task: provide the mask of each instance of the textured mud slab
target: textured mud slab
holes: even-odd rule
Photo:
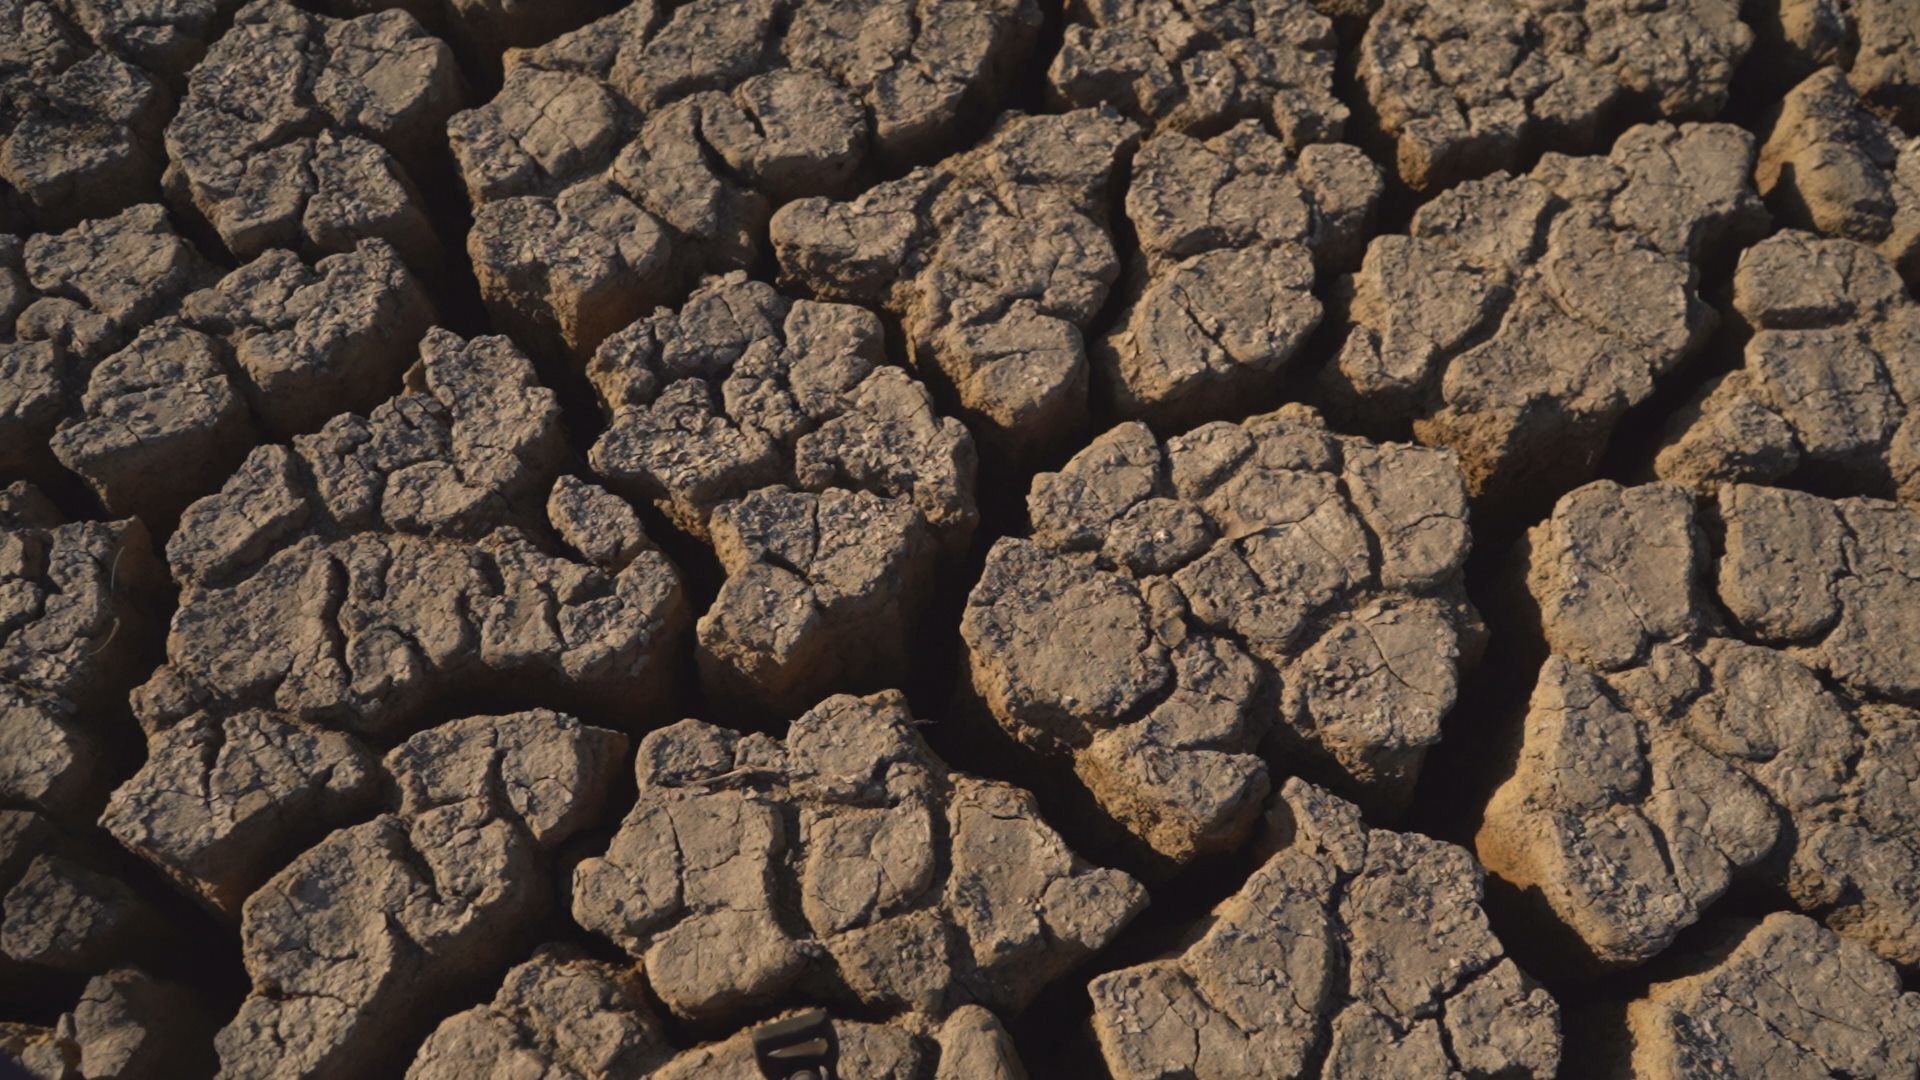
[[[1873,113],[1842,70],[1829,67],[1813,74],[1787,95],[1760,151],[1756,182],[1782,222],[1873,246],[1899,268],[1909,282],[1920,281],[1920,136],[1911,137]]]
[[[848,1079],[1915,1076],[1920,1013],[1920,0],[0,0],[0,1052],[41,1078],[744,1077],[823,1055]]]
[[[1335,435],[1311,411],[1295,406],[1238,425],[1216,422],[1163,442],[1137,422],[1112,429],[1057,472],[1038,476],[1028,502],[1034,537],[996,541],[960,626],[973,687],[993,719],[1023,744],[1070,766],[1105,812],[1162,858],[1177,862],[1242,843],[1274,778],[1304,768],[1332,773],[1346,789],[1384,812],[1402,803],[1480,645],[1478,617],[1464,594],[1461,573],[1469,544],[1465,486],[1452,454]]]
[[[889,0],[755,0],[745,5],[709,0],[669,7],[645,0],[513,59],[502,90],[492,101],[454,118],[448,132],[477,215],[467,246],[486,299],[503,326],[584,357],[610,332],[662,301],[672,301],[704,273],[751,267],[764,255],[767,217],[780,203],[802,196],[846,193],[878,170],[941,155],[944,131],[992,114],[1037,33],[1041,14],[1032,0]]]
[[[1694,401],[1674,416],[1654,467],[1662,478],[1688,483],[1709,494],[1720,482],[1807,480],[1833,490],[1906,498],[1920,496],[1920,427],[1907,404],[1920,395],[1920,310],[1888,260],[1860,243],[1785,230],[1743,253],[1734,282],[1734,312],[1752,331],[1741,367],[1709,384]]]
[[[409,1080],[450,1080],[504,1067],[534,1075],[599,1076],[645,1076],[691,1080],[712,1076],[751,1076],[758,1073],[754,1045],[756,1034],[793,1017],[788,1015],[689,1050],[674,1047],[644,994],[644,970],[588,959],[568,947],[549,947],[509,972],[493,1002],[449,1018],[426,1042],[407,1073]],[[838,1066],[846,1075],[892,1080],[1014,1080],[1025,1075],[1010,1039],[993,1015],[977,1005],[966,1005],[938,1025],[914,1016],[884,1024],[837,1018],[832,1026],[838,1045]]]
[[[1578,0],[1546,7],[1504,0],[1389,0],[1375,13],[1359,46],[1357,72],[1367,107],[1392,145],[1398,176],[1415,189],[1434,189],[1520,164],[1528,153],[1543,150],[1582,152],[1603,149],[1621,115],[1646,114],[1679,121],[1711,118],[1726,102],[1729,84],[1754,35],[1739,17],[1739,0],[1680,0],[1652,8],[1616,0]]]
[[[1646,997],[1629,1005],[1633,1071],[1639,1075],[1806,1075],[1903,1076],[1920,1069],[1920,1045],[1912,1037],[1920,1027],[1920,995],[1902,991],[1898,973],[1867,950],[1827,933],[1805,917],[1777,913],[1756,924],[1730,926],[1722,930],[1730,945],[1695,974],[1654,985]]]
[[[231,27],[193,70],[177,115],[166,126],[168,198],[178,210],[206,221],[235,259],[249,259],[274,246],[313,256],[351,250],[364,239],[385,239],[417,270],[435,269],[445,257],[427,219],[415,175],[431,163],[447,117],[459,106],[462,82],[449,48],[402,11],[387,11],[344,20],[310,14],[282,0],[256,0],[238,11]]]
[[[1286,783],[1269,812],[1266,842],[1279,847],[1236,894],[1214,909],[1196,941],[1178,956],[1103,975],[1093,981],[1094,1025],[1113,1075],[1126,1078],[1330,1075],[1346,1077],[1458,1075],[1552,1077],[1560,1061],[1559,1013],[1554,1000],[1506,957],[1480,909],[1480,870],[1467,851],[1426,838],[1367,828],[1355,807],[1297,779]]]
[[[960,421],[940,416],[928,391],[905,370],[886,361],[882,324],[870,311],[850,305],[791,300],[738,272],[705,281],[678,310],[662,309],[607,338],[587,367],[609,422],[588,456],[595,474],[613,490],[659,510],[677,527],[710,543],[728,578],[697,628],[702,682],[709,694],[795,716],[835,687],[898,685],[908,672],[907,649],[939,563],[964,553],[976,523],[974,442]]]
[[[573,873],[574,920],[643,962],[651,991],[678,1017],[700,1021],[734,1020],[804,981],[825,998],[864,1008],[941,1017],[965,1002],[1017,1010],[1045,983],[1106,943],[1145,904],[1145,889],[1124,874],[1087,865],[1039,819],[1032,796],[1012,786],[949,772],[926,748],[900,695],[891,693],[864,698],[832,697],[790,725],[785,743],[688,720],[651,734],[638,746],[638,797],[603,856],[584,861]]]
[[[63,471],[79,476],[111,515],[135,515],[159,529],[169,528],[189,501],[214,491],[257,443],[311,432],[339,413],[371,407],[395,387],[434,317],[433,305],[391,247],[378,239],[310,264],[285,249],[267,251],[238,269],[222,275],[177,232],[160,205],[144,204],[58,234],[33,235],[10,253],[17,261],[12,326],[0,330],[0,368],[8,379],[0,394],[0,464],[56,482]]]
[[[1499,174],[1450,189],[1419,208],[1407,234],[1374,238],[1353,284],[1351,329],[1334,363],[1324,370],[1324,390],[1345,415],[1363,423],[1408,422],[1419,441],[1456,450],[1474,496],[1493,501],[1539,496],[1587,478],[1618,420],[1700,350],[1717,318],[1700,294],[1698,260],[1708,249],[1753,239],[1768,219],[1752,188],[1753,136],[1731,125],[1660,125],[1632,128],[1605,157],[1548,155],[1525,176]]]
[[[159,133],[172,114],[183,80],[224,24],[238,0],[144,0],[135,4],[106,0],[9,0],[0,6],[0,146],[0,229],[60,228],[155,198],[165,160]]]
[[[1773,488],[1728,484],[1698,509],[1686,490],[1666,483],[1629,489],[1603,482],[1575,490],[1527,540],[1527,580],[1553,652],[1532,695],[1517,770],[1490,803],[1477,848],[1491,871],[1525,891],[1571,931],[1584,958],[1605,966],[1638,963],[1658,954],[1736,882],[1764,877],[1840,933],[1903,965],[1920,961],[1920,837],[1912,771],[1920,724],[1913,662],[1915,609],[1910,554],[1920,542],[1920,516],[1897,504],[1863,499],[1830,500]]]
[[[167,642],[167,661],[134,696],[136,713],[151,731],[201,711],[265,708],[363,733],[393,732],[430,701],[476,681],[531,680],[572,695],[644,707],[667,697],[667,666],[685,634],[687,616],[676,567],[639,534],[594,563],[559,540],[595,489],[553,477],[564,453],[555,396],[536,383],[530,363],[505,338],[462,339],[439,329],[427,335],[405,391],[368,414],[338,416],[316,433],[255,450],[218,493],[193,503],[167,545],[167,560],[182,591]]]

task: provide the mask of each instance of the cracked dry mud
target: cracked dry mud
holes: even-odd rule
[[[0,1057],[39,1078],[788,1078],[826,1062],[846,1080],[1920,1077],[1920,0],[0,0]]]

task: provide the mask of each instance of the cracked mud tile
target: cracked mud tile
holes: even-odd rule
[[[1461,577],[1469,542],[1464,484],[1452,454],[1335,435],[1303,405],[1238,424],[1215,422],[1163,442],[1137,422],[1110,430],[1056,473],[1038,475],[1027,500],[1033,536],[998,540],[967,603],[961,630],[974,689],[996,721],[1019,742],[1071,769],[1106,814],[1162,859],[1175,864],[1242,844],[1274,780],[1302,768],[1329,772],[1376,811],[1392,812],[1409,790],[1484,636]]]
[[[1762,71],[1790,83],[1826,66],[1840,67],[1874,110],[1912,133],[1920,133],[1920,8],[1911,0],[1759,0],[1746,13],[1757,34],[1756,56]]]
[[[9,1054],[33,1076],[45,1080],[157,1080],[195,1070],[211,1070],[212,1064],[206,1045],[214,1027],[204,1005],[191,991],[125,967],[97,976],[87,983],[77,1003],[46,1029],[22,1024],[0,1024],[0,1053]]]
[[[1874,247],[1902,273],[1911,287],[1920,282],[1920,134],[1910,137],[1869,110],[1843,71],[1829,67],[1811,75],[1787,95],[1762,144],[1756,166],[1756,185],[1782,222]]]
[[[464,93],[451,50],[402,11],[385,11],[345,20],[310,14],[282,0],[256,0],[237,11],[233,24],[192,71],[179,110],[166,129],[165,190],[175,210],[204,219],[235,259],[248,260],[271,248],[286,248],[309,258],[353,250],[362,239],[385,239],[418,273],[436,273],[446,258],[426,216],[418,186],[445,140],[440,134]]]
[[[134,696],[135,712],[155,731],[200,711],[231,712],[257,707],[356,733],[394,733],[440,694],[515,681],[640,712],[667,697],[671,657],[684,646],[688,615],[677,569],[630,521],[626,545],[593,546],[604,563],[569,548],[594,500],[575,481],[556,477],[566,454],[555,395],[535,382],[532,366],[505,338],[462,339],[438,329],[426,336],[404,392],[368,413],[337,416],[315,433],[255,449],[219,492],[193,503],[167,545],[168,562],[182,593],[168,640],[167,662]]]
[[[1106,225],[1115,171],[1138,139],[1135,125],[1104,106],[1060,115],[1008,115],[985,141],[970,151],[872,188],[847,202],[818,197],[793,202],[774,215],[770,232],[784,279],[819,296],[885,309],[902,321],[908,354],[919,371],[950,386],[979,438],[1024,457],[1064,444],[1086,425],[1088,365],[1084,331],[1105,303],[1122,267]]]
[[[418,281],[385,242],[374,240],[309,264],[286,250],[271,250],[224,276],[199,256],[156,205],[148,204],[56,234],[37,234],[16,247],[0,243],[0,264],[12,263],[13,286],[0,336],[0,467],[55,481],[64,469],[80,477],[113,515],[136,515],[157,531],[168,530],[189,501],[213,491],[258,442],[312,432],[335,414],[373,407],[395,387],[435,314]]]
[[[1321,11],[1333,5],[1295,0],[1269,0],[1248,4],[1185,5],[1169,0],[1077,0],[1069,5],[1063,43],[1048,69],[1050,102],[1063,110],[1106,103],[1146,127],[1178,131],[1206,139],[1243,120],[1266,121],[1291,147],[1340,137],[1349,112],[1333,91],[1336,48],[1333,23]]]
[[[1742,254],[1734,282],[1734,311],[1752,330],[1739,368],[1708,383],[1688,405],[1673,416],[1653,467],[1660,478],[1686,483],[1709,495],[1721,482],[1812,483],[1827,491],[1913,499],[1920,496],[1920,422],[1912,419],[1910,404],[1920,400],[1920,312],[1890,261],[1861,243],[1784,230]]]
[[[44,229],[64,229],[84,219],[109,216],[132,204],[156,199],[165,158],[161,132],[171,116],[188,69],[198,62],[222,20],[238,5],[238,0],[8,0],[0,5],[0,228],[24,231],[29,223]]]
[[[1727,484],[1701,505],[1677,484],[1622,487],[1603,481],[1570,493],[1524,547],[1528,581],[1552,652],[1532,693],[1518,765],[1489,804],[1476,846],[1484,863],[1578,941],[1561,960],[1571,968],[1632,966],[1654,957],[1741,880],[1781,888],[1792,903],[1891,962],[1920,961],[1920,837],[1913,761],[1920,734],[1920,684],[1913,676],[1917,586],[1903,568],[1920,536],[1920,517],[1899,504],[1863,499],[1831,500],[1774,488]]]
[[[531,343],[585,360],[606,336],[661,302],[673,302],[705,274],[752,267],[765,253],[767,217],[783,202],[805,196],[850,194],[863,177],[941,155],[955,127],[993,116],[1040,29],[1040,8],[1029,0],[891,0],[882,4],[846,0],[700,0],[670,8],[643,1],[511,59],[504,87],[492,101],[454,117],[448,132],[477,214],[467,247],[494,319]]]
[[[1237,893],[1216,907],[1180,954],[1097,976],[1091,983],[1095,1029],[1108,1069],[1121,1080],[1228,1080],[1235,1077],[1554,1076],[1560,1061],[1559,1008],[1553,999],[1507,957],[1481,910],[1481,869],[1465,850],[1420,836],[1368,828],[1355,807],[1301,780],[1287,782],[1269,811],[1268,842],[1278,848]]]
[[[432,1025],[434,1001],[506,964],[552,903],[550,852],[597,813],[625,753],[626,737],[553,712],[534,711],[499,717],[471,717],[420,732],[389,753],[383,764],[403,795],[398,810],[333,833],[303,853],[248,897],[240,930],[252,991],[215,1038],[223,1077],[351,1077],[402,1066],[421,1028]]]
[[[1337,141],[1291,147],[1248,120],[1204,141],[1177,130],[1151,135],[1135,155],[1123,209],[1140,247],[1124,271],[1125,309],[1108,332],[1089,346],[1091,364],[1119,417],[1145,419],[1161,430],[1179,430],[1202,422],[1246,414],[1250,405],[1270,399],[1322,319],[1323,307],[1315,293],[1316,279],[1358,266],[1383,186],[1378,168],[1357,148]]]
[[[647,1076],[659,1079],[759,1075],[752,1038],[761,1025],[709,1044],[679,1051],[669,1042],[644,992],[644,970],[586,958],[570,947],[550,946],[510,972],[493,1001],[449,1018],[428,1038],[407,1074],[408,1080],[455,1080],[508,1063],[514,1069],[535,1071],[538,1075]],[[833,1017],[829,1021],[841,1074],[879,1080],[1011,1080],[1025,1076],[1009,1038],[991,1013],[977,1006],[962,1006],[939,1025],[911,1015],[882,1023]]]
[[[1724,245],[1743,244],[1764,230],[1768,218],[1752,187],[1753,136],[1725,123],[1633,127],[1603,156],[1548,155],[1524,177],[1501,173],[1448,190],[1416,211],[1408,234],[1374,237],[1354,281],[1350,331],[1336,361],[1323,371],[1322,388],[1337,414],[1371,427],[1409,422],[1416,440],[1457,451],[1476,500],[1497,504],[1536,499],[1587,479],[1619,418],[1698,353],[1715,323],[1714,311],[1698,294],[1698,260]]]
[[[830,697],[791,725],[784,742],[688,720],[648,735],[638,745],[639,797],[604,855],[581,862],[573,875],[573,919],[643,963],[648,987],[676,1017],[704,1024],[732,1021],[794,998],[890,1015],[912,1013],[933,1025],[968,1003],[1016,1012],[1044,986],[1105,945],[1145,905],[1145,890],[1123,873],[1086,864],[1040,819],[1032,796],[1008,785],[950,771],[922,743],[901,694],[889,692],[864,698]]]
[[[1711,120],[1727,102],[1730,80],[1753,41],[1753,32],[1740,18],[1740,0],[1677,0],[1652,9],[1623,0],[1580,0],[1544,7],[1511,0],[1387,0],[1373,16],[1358,47],[1357,75],[1368,111],[1389,143],[1399,177],[1416,191],[1434,191],[1499,170],[1515,168],[1540,149],[1582,154],[1598,150],[1611,138],[1622,114],[1679,121]]]
[[[698,626],[698,658],[706,690],[728,700],[796,715],[829,691],[891,685],[906,677],[908,644],[940,561],[963,556],[976,523],[974,440],[958,420],[939,416],[929,392],[903,369],[885,361],[881,324],[869,311],[849,305],[792,300],[737,273],[709,279],[677,310],[664,308],[609,337],[587,367],[610,421],[589,455],[596,476],[616,492],[659,509],[678,527],[712,546],[728,577]]]
[[[1721,930],[1732,941],[1715,960],[1694,974],[1653,984],[1647,995],[1627,1006],[1635,1076],[1694,1075],[1893,1078],[1913,1075],[1920,1067],[1920,995],[1902,991],[1898,972],[1866,949],[1826,931],[1805,917],[1785,913]]]
[[[67,522],[35,489],[19,481],[0,491],[0,799],[68,820],[82,820],[94,813],[113,778],[112,752],[118,734],[109,726],[129,687],[142,678],[143,656],[161,631],[159,599],[167,585],[146,529],[139,521]]]

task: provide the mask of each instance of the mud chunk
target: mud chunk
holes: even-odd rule
[[[443,29],[456,41],[471,48],[483,62],[494,65],[496,75],[503,51],[534,47],[581,26],[618,5],[617,0],[550,0],[532,5],[511,0],[327,0],[322,6],[336,16],[347,17],[391,9],[408,12],[430,28]]]
[[[839,1074],[895,1080],[931,1077],[935,1080],[1022,1080],[1026,1075],[1009,1038],[994,1015],[977,1005],[960,1006],[944,1023],[936,1027],[910,1016],[882,1023],[829,1018]],[[781,1016],[725,1040],[678,1054],[653,1075],[660,1080],[692,1080],[711,1075],[755,1075],[761,1071],[756,1061],[754,1039],[762,1029],[806,1014],[795,1013]]]
[[[1865,1077],[1905,1076],[1920,1068],[1920,995],[1902,992],[1897,972],[1862,946],[1835,936],[1805,917],[1780,912],[1752,925],[1726,927],[1731,945],[1694,974],[1652,985],[1646,998],[1632,1002],[1628,1009],[1635,1075],[1851,1075]]]
[[[1753,6],[1748,17],[1757,30],[1766,67],[1795,81],[1829,65],[1847,70],[1849,80],[1874,109],[1910,132],[1920,131],[1920,32],[1911,0],[1766,0]]]
[[[1067,760],[1105,812],[1159,855],[1176,863],[1241,843],[1270,787],[1269,767],[1329,769],[1378,809],[1402,800],[1456,695],[1460,674],[1477,654],[1481,631],[1460,579],[1468,545],[1465,484],[1447,452],[1332,435],[1312,410],[1292,406],[1238,425],[1214,422],[1162,443],[1138,422],[1113,428],[1057,472],[1038,475],[1027,502],[1034,536],[996,542],[966,608],[961,628],[974,689],[1006,732],[1045,755]]]
[[[111,779],[104,756],[114,734],[105,725],[140,672],[142,656],[159,632],[156,598],[165,580],[140,521],[59,523],[49,507],[31,509],[36,496],[25,484],[14,484],[0,508],[0,796],[59,817],[91,816]]]
[[[1301,0],[1188,7],[1166,0],[1081,0],[1071,5],[1064,40],[1049,69],[1049,92],[1065,109],[1106,104],[1144,125],[1210,136],[1241,120],[1267,121],[1292,147],[1339,137],[1349,111],[1333,94],[1335,43],[1332,23],[1319,10],[1326,6]]]
[[[1497,175],[1458,186],[1424,205],[1414,216],[1409,235],[1375,237],[1355,281],[1351,330],[1323,385],[1334,406],[1378,425],[1390,418],[1410,422],[1417,440],[1457,450],[1475,497],[1497,501],[1536,496],[1585,479],[1618,419],[1699,349],[1714,320],[1697,293],[1695,260],[1717,244],[1748,238],[1765,225],[1767,217],[1751,186],[1752,138],[1731,125],[1661,125],[1633,127],[1605,158],[1548,155],[1526,176]]]
[[[586,561],[617,572],[643,553],[653,550],[654,546],[637,514],[629,503],[601,487],[570,476],[561,476],[555,484],[546,507],[548,517],[559,537]]]
[[[1874,247],[1902,272],[1909,282],[1920,282],[1920,136],[1909,137],[1868,109],[1842,70],[1829,67],[1813,74],[1788,94],[1759,154],[1755,183],[1784,222]]]
[[[166,129],[168,196],[177,209],[203,217],[236,259],[250,259],[271,248],[286,248],[310,257],[351,250],[364,238],[386,239],[416,270],[438,268],[442,258],[410,170],[426,166],[438,131],[460,102],[460,79],[450,50],[405,13],[391,10],[344,21],[307,13],[281,0],[258,0],[245,6],[192,74],[178,112]]]
[[[393,393],[435,316],[420,283],[387,243],[370,239],[309,264],[285,250],[272,250],[223,277],[214,287],[186,296],[180,314],[186,323],[225,342],[239,375],[241,391],[267,435],[284,437],[314,431],[338,413],[369,410]]]
[[[1779,489],[1727,484],[1718,495],[1716,531],[1702,529],[1687,491],[1669,483],[1627,489],[1601,482],[1575,491],[1528,538],[1529,582],[1552,650],[1530,699],[1519,763],[1488,807],[1476,846],[1487,868],[1531,895],[1579,941],[1570,963],[1619,968],[1656,955],[1736,882],[1755,879],[1783,887],[1796,904],[1890,960],[1908,965],[1920,956],[1920,898],[1911,885],[1920,863],[1919,805],[1909,774],[1920,725],[1912,663],[1911,583],[1894,569],[1920,537],[1920,518],[1896,504],[1859,499],[1833,501]]]
[[[550,946],[510,971],[491,1002],[449,1017],[428,1037],[407,1073],[409,1080],[455,1080],[496,1072],[519,1072],[537,1076],[647,1076],[672,1052],[645,996],[637,971],[585,958],[573,950]]]
[[[53,1006],[78,997],[84,976],[100,974],[130,963],[170,962],[175,941],[161,917],[122,877],[117,856],[78,823],[63,825],[34,810],[0,809],[0,991],[13,1008],[25,1007],[51,1013]],[[72,1045],[71,1032],[54,1041]]]
[[[417,734],[388,755],[385,765],[404,793],[401,810],[331,834],[271,879],[245,902],[242,931],[252,992],[215,1040],[224,1076],[335,1077],[401,1066],[431,1019],[431,1000],[505,963],[549,904],[547,852],[571,835],[599,807],[626,739],[549,711],[461,720]]]
[[[688,720],[648,735],[639,749],[639,797],[604,856],[583,861],[573,876],[574,920],[642,960],[653,993],[679,1017],[717,1022],[780,1001],[803,984],[830,1002],[940,1019],[965,1003],[1013,1010],[1113,936],[1144,904],[1144,891],[1130,877],[1083,863],[1038,817],[1031,796],[1010,786],[949,772],[919,740],[901,694],[890,692],[866,698],[832,697],[793,723],[783,744]],[[799,911],[786,910],[787,895],[798,895]]]
[[[72,1080],[77,1076],[78,1046],[52,1028],[8,1021],[0,1023],[0,1054],[6,1055],[10,1062],[26,1070],[27,1076],[46,1080]]]
[[[388,755],[384,763],[401,793],[400,814],[419,817],[434,809],[470,798],[475,790],[491,789],[535,843],[550,847],[590,824],[601,810],[601,802],[628,744],[623,735],[579,724],[575,719],[549,710],[535,710],[502,717],[475,717],[444,724],[414,736]]]
[[[1598,150],[1611,138],[1613,116],[1636,112],[1678,121],[1711,119],[1727,100],[1729,82],[1754,37],[1740,18],[1738,0],[1685,0],[1650,11],[1619,0],[1583,0],[1542,8],[1518,2],[1388,0],[1371,21],[1360,43],[1357,72],[1368,108],[1393,145],[1398,176],[1416,190],[1431,191],[1519,164],[1538,148],[1578,154]]]
[[[83,972],[104,971],[140,949],[140,943],[162,932],[161,918],[124,883],[63,854],[43,854],[35,858],[4,896],[4,920],[0,920],[0,952],[20,963]]]
[[[1053,116],[1008,116],[979,147],[868,190],[850,202],[816,198],[793,202],[776,213],[769,231],[785,277],[821,296],[885,308],[901,320],[916,367],[951,386],[983,436],[1024,454],[1085,424],[1087,360],[1082,332],[1102,307],[1121,267],[1106,227],[1111,174],[1134,143],[1136,127],[1107,107]]]
[[[1039,7],[1030,0],[887,0],[881,4],[826,0],[698,0],[669,9],[639,2],[511,59],[504,85],[492,101],[454,117],[448,133],[477,214],[468,249],[495,320],[528,339],[585,360],[609,334],[659,303],[674,300],[705,274],[749,268],[763,255],[768,214],[782,202],[805,196],[846,194],[878,168],[926,161],[951,145],[951,131],[995,113],[1041,25]]]
[[[1790,482],[1813,479],[1832,489],[1908,499],[1920,498],[1920,426],[1907,403],[1920,401],[1920,312],[1890,261],[1863,244],[1787,230],[1745,251],[1735,277],[1735,309],[1753,328],[1742,367],[1708,385],[1688,408],[1674,417],[1654,467],[1660,476],[1708,490],[1725,481]]]
[[[168,642],[168,662],[135,697],[142,721],[157,729],[199,710],[271,709],[301,720],[364,732],[392,731],[438,693],[508,679],[537,679],[559,692],[638,706],[663,695],[666,661],[682,639],[687,619],[677,570],[658,550],[639,551],[618,568],[579,561],[546,545],[546,507],[564,451],[555,396],[535,382],[531,364],[503,338],[462,339],[438,329],[427,335],[405,391],[367,414],[338,416],[314,434],[255,450],[219,493],[192,504],[168,545],[168,560],[183,593]]]
[[[125,345],[147,324],[173,313],[182,297],[213,280],[214,272],[185,239],[175,233],[159,205],[142,204],[109,218],[85,222],[65,232],[32,235],[16,248],[17,268],[10,271],[9,316],[0,328],[0,450],[0,467],[19,474],[45,466],[52,432],[84,388],[93,365]]]
[[[209,478],[229,472],[258,439],[246,407],[226,375],[216,340],[170,320],[143,330],[127,347],[94,367],[80,402],[80,416],[56,432],[51,450],[67,467],[86,478],[110,511],[162,520],[203,490]]]
[[[275,250],[216,280],[214,272],[173,229],[158,206],[144,205],[63,233],[34,236],[25,243],[23,286],[38,297],[22,297],[12,342],[0,341],[0,365],[17,377],[0,394],[0,462],[27,472],[59,465],[81,476],[114,515],[135,515],[164,530],[191,500],[214,490],[257,441],[309,432],[337,413],[370,407],[393,390],[434,313],[418,282],[386,243],[374,240],[310,266],[287,251]]]
[[[1137,294],[1116,329],[1094,348],[1092,357],[1122,416],[1144,418],[1163,428],[1176,428],[1245,411],[1248,401],[1260,401],[1320,322],[1321,305],[1312,292],[1317,264],[1346,269],[1357,263],[1382,185],[1378,170],[1356,147],[1318,143],[1293,152],[1249,120],[1205,142],[1175,131],[1148,138],[1136,155],[1125,208],[1143,253],[1129,273]]]
[[[1420,836],[1367,828],[1356,808],[1298,779],[1287,782],[1269,815],[1278,849],[1235,895],[1214,909],[1203,934],[1179,955],[1097,976],[1089,986],[1100,1047],[1113,1075],[1120,1078],[1354,1075],[1554,1075],[1560,1059],[1559,1006],[1506,956],[1480,908],[1482,872],[1467,851]]]
[[[720,696],[768,704],[782,712],[796,714],[828,688],[895,683],[907,674],[907,651],[937,558],[923,521],[908,503],[835,489],[818,495],[767,488],[721,506],[712,520],[715,549],[728,576],[713,605],[698,621],[698,656],[703,684]]]
[[[790,300],[770,286],[737,273],[709,279],[678,310],[663,308],[624,329],[601,346],[587,370],[611,419],[589,457],[599,477],[636,500],[651,501],[679,527],[704,538],[716,507],[771,483],[806,490],[851,488],[906,502],[954,551],[964,549],[975,520],[973,442],[961,422],[935,414],[931,395],[901,369],[886,362],[881,324],[871,312],[849,305]]]
[[[289,857],[341,825],[369,815],[380,799],[380,775],[372,756],[353,738],[264,711],[248,711],[221,719],[200,713],[151,735],[147,763],[113,795],[100,823],[124,845],[154,862],[199,898],[224,914],[236,917],[245,898]]]
[[[196,1069],[211,1070],[212,1060],[206,1049],[214,1026],[197,997],[184,987],[158,980],[135,969],[122,968],[91,978],[73,1009],[61,1016],[40,1047],[18,1055],[35,1075],[90,1080],[156,1080]],[[47,1069],[47,1058],[59,1058],[59,1068]]]
[[[976,449],[962,423],[936,414],[930,393],[900,367],[886,363],[879,319],[855,306],[792,300],[738,273],[708,280],[679,310],[662,309],[606,340],[587,369],[612,419],[589,456],[598,478],[635,501],[650,501],[680,527],[711,543],[729,578],[699,626],[701,671],[711,693],[794,716],[830,690],[893,685],[906,676],[905,650],[938,559],[964,553],[977,517],[973,500]]]
[[[84,219],[110,216],[130,205],[156,198],[164,160],[161,131],[174,109],[175,93],[186,71],[201,56],[223,13],[238,5],[232,0],[167,0],[135,4],[82,0],[10,0],[0,6],[0,151],[0,226],[25,231],[29,221],[41,228],[64,229]]]
[[[759,1075],[753,1042],[762,1024],[719,1042],[675,1052],[644,994],[642,970],[592,960],[565,946],[548,946],[509,973],[492,1002],[450,1017],[428,1038],[407,1074],[410,1080],[451,1080],[481,1071],[508,1069],[544,1075],[686,1077]],[[1010,1080],[1023,1076],[1010,1041],[994,1015],[977,1006],[961,1006],[941,1025],[910,1015],[883,1025],[828,1018],[841,1075],[867,1077]]]

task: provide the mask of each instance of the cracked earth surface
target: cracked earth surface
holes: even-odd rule
[[[787,1077],[768,1049],[821,1030],[837,1076],[867,1080],[1920,1076],[1920,0],[0,0],[0,1053],[41,1079]]]

